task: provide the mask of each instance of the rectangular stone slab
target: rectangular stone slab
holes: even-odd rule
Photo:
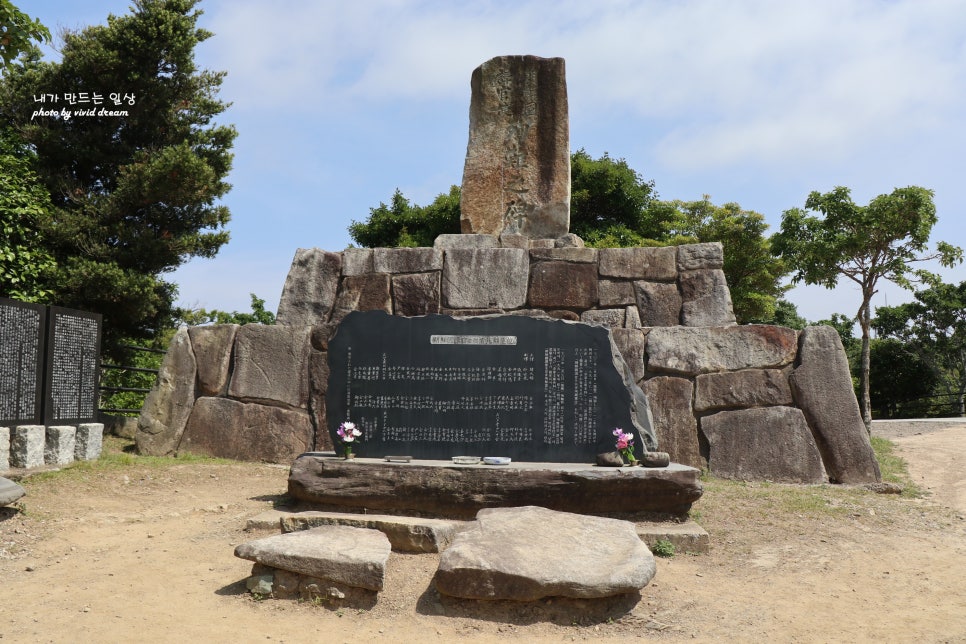
[[[562,511],[595,515],[634,513],[657,513],[684,516],[703,493],[698,469],[674,463],[665,468],[622,467],[612,468],[562,463],[526,463],[503,466],[472,465],[460,466],[443,462],[387,463],[373,459],[355,459],[351,461],[311,453],[301,455],[292,465],[288,482],[288,492],[293,498],[319,508],[365,508],[369,511],[413,512],[447,518],[471,518],[482,508],[534,505]]]
[[[343,320],[328,347],[330,373],[326,397],[327,421],[333,445],[339,446],[338,427],[342,421],[353,421],[364,433],[352,448],[359,456],[382,457],[388,454],[409,454],[416,458],[447,459],[461,455],[506,456],[516,460],[550,462],[594,462],[597,454],[615,449],[614,429],[619,427],[635,436],[635,445],[642,449],[641,431],[646,435],[651,426],[643,394],[634,382],[606,329],[577,323],[516,316],[463,319],[437,315],[413,318],[394,317],[376,312],[353,312]]]

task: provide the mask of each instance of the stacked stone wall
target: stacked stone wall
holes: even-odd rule
[[[403,317],[439,313],[460,317],[495,314],[546,316],[608,326],[634,378],[648,397],[660,446],[677,462],[708,469],[721,476],[750,480],[859,483],[879,480],[879,473],[851,386],[847,362],[837,334],[829,327],[811,327],[802,332],[772,325],[737,326],[722,266],[722,246],[716,243],[653,248],[591,249],[571,234],[556,240],[530,240],[520,235],[442,235],[433,248],[353,249],[337,252],[299,248],[282,292],[276,326],[212,326],[179,331],[139,422],[138,450],[159,455],[185,450],[221,456],[288,463],[303,451],[332,449],[326,428],[327,344],[339,322],[352,310],[379,310]]]

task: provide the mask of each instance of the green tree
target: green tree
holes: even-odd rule
[[[460,230],[460,187],[453,185],[447,193],[442,193],[428,206],[413,205],[397,188],[389,204],[380,203],[378,207],[370,209],[370,216],[366,222],[352,221],[348,230],[354,241],[364,247],[409,247],[432,246],[436,237],[441,234],[458,234]]]
[[[661,240],[674,244],[722,242],[724,251],[724,263],[723,270],[726,275],[736,317],[740,324],[756,320],[771,320],[775,318],[777,302],[786,289],[780,283],[787,272],[782,261],[772,254],[769,239],[765,236],[768,226],[762,214],[742,209],[738,203],[729,203],[719,206],[712,203],[706,194],[702,200],[689,202],[677,201],[668,202],[671,207],[661,224],[666,230]]]
[[[966,281],[956,285],[933,281],[930,287],[916,292],[915,301],[894,307],[877,307],[873,325],[880,335],[897,339],[918,355],[923,364],[930,366],[936,378],[937,389],[956,398],[959,415],[966,415]]]
[[[20,53],[33,47],[32,41],[51,43],[51,35],[48,29],[38,20],[32,19],[21,11],[8,0],[0,0],[0,58],[2,62],[0,69],[4,68],[12,62]]]
[[[606,152],[600,159],[593,159],[583,148],[571,154],[571,194],[570,231],[581,237],[590,246],[603,247],[651,245],[647,240],[657,239],[661,234],[661,229],[648,214],[648,209],[657,197],[653,181],[646,181],[622,159],[612,159]]]
[[[255,293],[250,293],[251,301],[251,313],[234,311],[229,313],[215,309],[210,311],[205,309],[191,310],[182,310],[179,315],[179,321],[188,326],[197,326],[211,324],[236,324],[240,325],[251,324],[258,324],[271,325],[275,323],[275,314],[265,309],[265,300],[257,297]]]
[[[854,203],[847,188],[838,187],[827,193],[812,192],[806,200],[805,209],[794,208],[783,212],[781,230],[772,237],[773,250],[794,270],[793,280],[833,288],[843,276],[860,286],[862,298],[856,317],[862,330],[860,403],[867,428],[871,428],[871,410],[869,394],[871,302],[881,279],[909,288],[913,278],[925,278],[927,274],[911,267],[913,263],[936,259],[946,267],[962,260],[962,250],[940,241],[935,252],[928,252],[928,239],[937,220],[932,191],[911,185],[876,197],[865,207]],[[807,211],[819,212],[823,217],[811,216]]]
[[[10,128],[0,128],[0,296],[31,302],[46,302],[52,293],[45,285],[55,268],[54,258],[46,249],[41,230],[51,211],[50,197],[46,189],[40,183],[32,167],[35,160],[33,153],[15,134]]]
[[[31,59],[9,67],[4,77],[1,112],[37,152],[36,171],[52,197],[53,213],[44,235],[58,268],[49,284],[56,304],[103,313],[106,352],[115,353],[122,338],[143,342],[173,324],[175,287],[161,277],[192,257],[213,257],[228,238],[229,209],[215,202],[231,188],[224,180],[230,168],[234,128],[212,122],[228,106],[215,97],[225,74],[196,69],[193,48],[213,34],[196,26],[201,11],[193,10],[197,0],[137,0],[128,16],[109,16],[106,24],[65,34],[59,64]],[[60,106],[73,114],[70,118],[34,117],[37,94],[57,94]],[[68,106],[67,93],[79,100],[83,91],[90,103]],[[94,109],[93,114],[77,114],[77,108]]]
[[[879,417],[908,417],[922,414],[923,406],[919,404],[908,406],[909,401],[931,395],[938,383],[938,371],[913,346],[894,338],[873,338],[870,344],[870,397],[872,408],[877,410]]]

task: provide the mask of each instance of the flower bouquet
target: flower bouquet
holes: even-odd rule
[[[634,454],[634,436],[630,433],[626,433],[620,428],[615,428],[613,434],[616,438],[616,447],[622,458],[626,460],[631,465],[637,465],[637,460]]]
[[[358,437],[362,436],[362,432],[358,429],[354,423],[347,421],[340,424],[337,434],[343,447],[344,458],[349,459],[354,457],[352,450],[353,444]]]

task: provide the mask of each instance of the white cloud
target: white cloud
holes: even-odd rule
[[[910,136],[960,117],[964,106],[966,7],[963,2],[919,1],[731,2],[700,0],[677,2],[520,2],[516,3],[368,2],[275,3],[270,10],[261,2],[241,0],[219,5],[211,14],[211,28],[217,33],[216,64],[231,71],[225,89],[240,109],[279,108],[296,111],[298,103],[332,115],[404,102],[467,101],[469,72],[488,57],[510,53],[566,56],[572,101],[585,115],[617,109],[656,119],[686,116],[687,125],[669,130],[657,148],[664,161],[682,170],[748,161],[770,164],[779,159],[822,158],[829,154],[841,156],[884,134]]]

